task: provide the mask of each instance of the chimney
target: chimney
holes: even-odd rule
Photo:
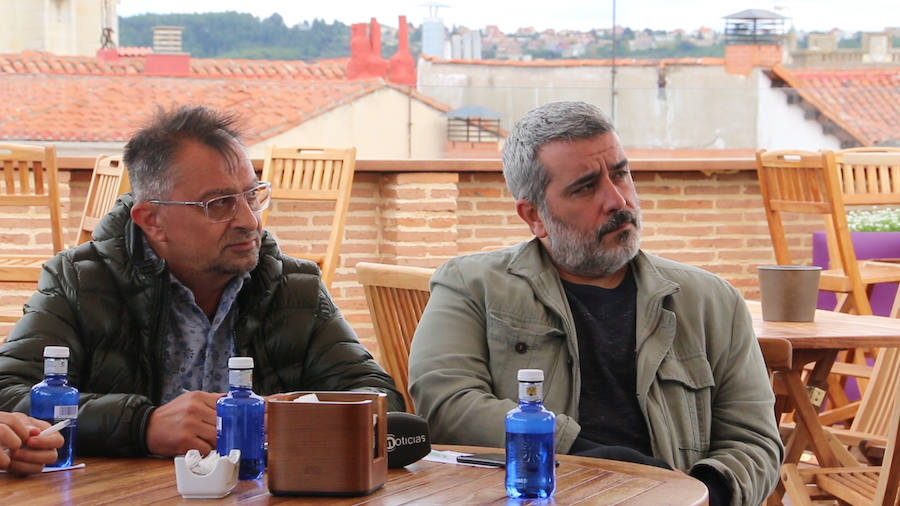
[[[182,52],[182,37],[183,27],[177,26],[155,26],[153,30],[153,52],[146,57],[144,72],[146,75],[167,76],[188,76],[190,72],[190,58],[188,53]]]
[[[370,45],[371,50],[369,58],[370,58],[370,67],[377,76],[382,77],[385,75],[387,68],[387,62],[381,55],[381,32],[380,25],[373,16],[370,21],[369,31]]]
[[[724,17],[726,21],[725,36],[725,69],[727,73],[748,75],[757,66],[763,66],[770,67],[783,61],[782,45],[784,40],[784,21],[789,18],[776,13],[759,9],[749,9]]]
[[[387,63],[381,56],[380,27],[375,18],[371,18],[368,37],[366,37],[366,23],[359,23],[351,25],[351,40],[350,45],[351,57],[347,70],[347,77],[351,79],[374,78],[384,77],[387,67]]]
[[[399,16],[398,35],[398,50],[388,61],[387,80],[392,83],[410,86],[415,86],[417,82],[416,70],[412,56],[409,50],[408,31],[408,25],[406,20],[406,16]]]

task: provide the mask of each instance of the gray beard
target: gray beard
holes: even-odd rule
[[[541,216],[547,231],[549,253],[554,262],[562,268],[574,274],[587,277],[605,277],[617,272],[636,256],[640,247],[641,216],[639,208],[634,211],[623,210],[614,214],[606,224],[599,228],[595,234],[585,235],[557,219],[549,212],[542,212]],[[614,247],[606,247],[601,242],[605,235],[627,222],[634,224],[635,229],[616,232]]]

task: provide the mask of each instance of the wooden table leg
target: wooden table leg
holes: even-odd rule
[[[816,364],[808,378],[806,386],[804,386],[801,377],[803,365],[795,363],[793,369],[783,374],[784,383],[789,395],[793,401],[796,425],[795,429],[789,439],[786,451],[785,462],[792,463],[797,463],[808,442],[818,459],[819,465],[831,467],[840,465],[831,448],[824,430],[819,422],[817,412],[827,389],[827,376],[836,357],[836,352],[826,352]]]

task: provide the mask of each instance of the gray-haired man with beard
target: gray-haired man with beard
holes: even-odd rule
[[[774,398],[744,300],[739,292],[721,278],[700,269],[650,255],[640,250],[641,213],[627,158],[611,123],[597,107],[581,102],[548,103],[529,112],[514,127],[503,150],[504,174],[518,214],[529,226],[536,238],[506,249],[456,258],[439,267],[431,281],[431,297],[413,341],[410,358],[410,389],[417,411],[428,418],[434,442],[504,447],[504,414],[517,404],[517,369],[536,368],[544,370],[545,405],[556,413],[556,452],[639,462],[682,470],[703,481],[710,490],[710,504],[760,504],[775,487],[784,451],[773,415]]]

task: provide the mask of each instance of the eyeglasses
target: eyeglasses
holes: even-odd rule
[[[149,203],[161,205],[188,205],[202,207],[208,221],[214,223],[229,221],[236,215],[238,204],[238,199],[243,196],[252,212],[261,212],[269,206],[271,199],[271,182],[260,182],[251,189],[241,193],[221,196],[210,199],[204,202],[176,201],[149,200]]]

